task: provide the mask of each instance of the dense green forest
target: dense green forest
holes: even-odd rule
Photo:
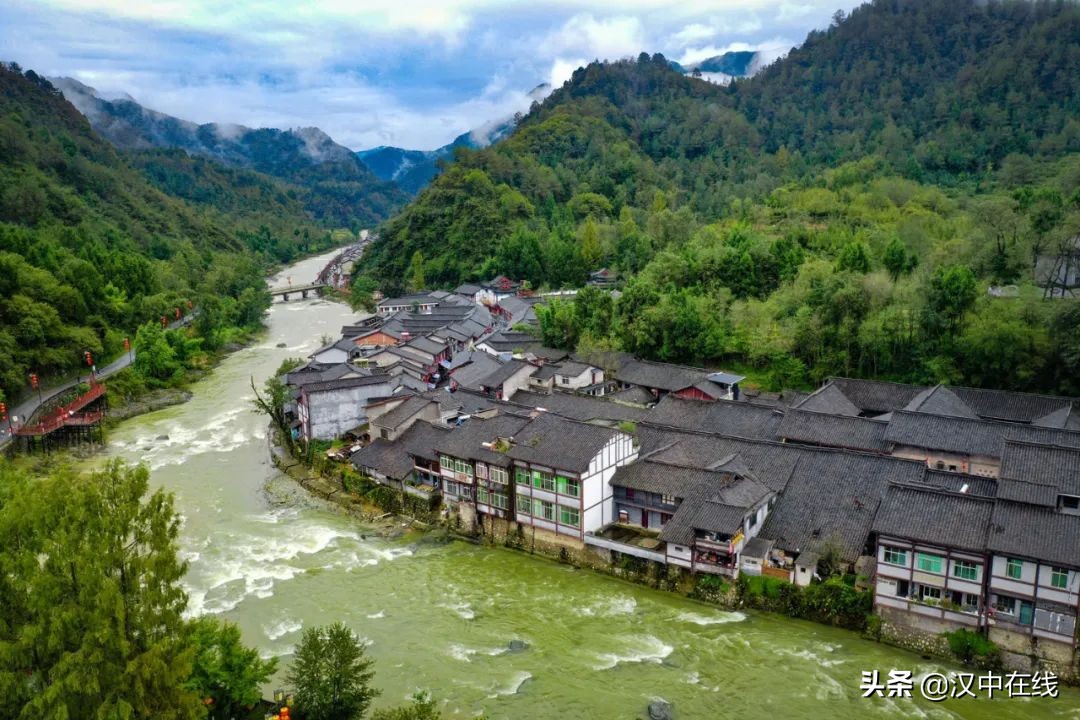
[[[1080,6],[1073,2],[875,1],[852,11],[757,76],[722,87],[676,73],[661,55],[587,66],[526,116],[509,138],[487,149],[467,152],[385,228],[366,259],[366,279],[393,293],[422,278],[441,287],[503,273],[548,287],[579,286],[589,270],[613,266],[627,280],[617,301],[592,292],[539,313],[546,342],[582,349],[615,347],[663,360],[756,368],[770,386],[802,385],[840,374],[1080,393],[1080,311],[1075,300],[1046,300],[1034,281],[1036,260],[1065,252],[1080,228],[1080,62]],[[990,286],[1012,285],[1001,298],[988,293]]]
[[[37,372],[43,384],[84,367],[84,350],[100,362],[121,353],[125,336],[135,341],[136,329],[191,303],[207,310],[199,320],[201,352],[211,350],[227,336],[227,328],[256,326],[269,302],[262,275],[269,264],[286,262],[302,254],[331,246],[330,236],[277,181],[251,172],[231,170],[169,152],[141,153],[128,159],[94,134],[86,120],[43,77],[7,65],[0,67],[0,392],[12,399],[28,387],[28,373]],[[200,351],[173,337],[184,356]]]

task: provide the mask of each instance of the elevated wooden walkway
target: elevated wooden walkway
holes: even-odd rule
[[[100,409],[82,412],[87,407],[102,397],[106,395],[107,389],[105,384],[94,382],[86,393],[79,396],[69,403],[49,412],[46,417],[42,418],[39,422],[26,424],[14,430],[13,435],[21,437],[43,437],[66,427],[90,427],[100,423],[105,413]]]

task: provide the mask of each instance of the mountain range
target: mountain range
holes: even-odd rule
[[[408,199],[394,183],[381,180],[348,148],[337,143],[320,129],[312,127],[284,130],[215,123],[198,124],[144,107],[129,96],[105,97],[93,88],[71,78],[51,78],[52,82],[88,120],[96,132],[121,150],[178,149],[192,155],[211,159],[229,167],[250,170],[272,176],[303,188],[304,203],[315,218],[332,226],[369,225],[382,221]]]
[[[745,51],[731,51],[696,62],[683,65],[674,61],[670,63],[673,69],[683,74],[698,77],[722,84],[726,84],[734,78],[743,77],[750,77],[763,67],[765,58],[758,51],[752,50]]]
[[[473,149],[485,147],[508,135],[517,123],[514,115],[493,120],[477,128],[462,134],[446,145],[431,151],[410,150],[391,146],[382,146],[357,152],[357,154],[376,176],[385,181],[393,181],[405,192],[414,195],[427,186],[440,170],[440,162],[452,159],[455,150],[462,147]],[[544,83],[535,87],[527,94],[530,102],[541,102],[551,91],[551,85]]]

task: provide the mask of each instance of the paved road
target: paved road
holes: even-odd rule
[[[88,381],[88,377],[80,376],[59,385],[42,390],[40,397],[35,393],[16,406],[8,408],[10,417],[19,419],[13,423],[13,427],[17,428],[23,424],[45,403],[76,386],[80,383]],[[133,348],[130,353],[125,353],[111,363],[97,369],[97,379],[104,379],[130,366],[136,356]],[[0,429],[0,448],[5,447],[12,437],[6,425]],[[174,329],[188,324],[195,315],[191,314],[179,320],[169,324],[169,329]]]

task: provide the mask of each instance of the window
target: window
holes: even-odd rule
[[[920,600],[924,601],[938,601],[941,597],[941,589],[936,587],[924,585],[920,585],[918,593]]]
[[[559,522],[563,524],[575,527],[580,527],[580,512],[578,508],[571,507],[563,505],[559,505]]]
[[[516,483],[522,485],[529,485],[530,483],[528,471],[522,468],[516,468],[515,473]]]
[[[454,469],[454,460],[450,456],[444,455],[440,455],[440,464],[443,469],[452,470]]]
[[[570,384],[570,379],[567,377],[563,376],[561,377],[560,378],[560,383],[566,385]]]
[[[916,553],[916,565],[918,570],[925,572],[942,574],[943,558],[940,556],[919,552],[921,553]]]
[[[555,478],[549,473],[534,470],[532,475],[533,487],[553,492],[556,490]]]
[[[531,514],[532,510],[532,499],[530,496],[518,493],[516,497],[516,508],[519,513],[526,514]]]
[[[1062,509],[1075,511],[1080,509],[1080,497],[1063,495],[1060,498],[1060,504]]]
[[[1015,615],[1015,610],[1016,602],[1015,598],[999,595],[995,595],[994,608],[997,612],[1010,615]]]
[[[486,464],[481,463],[477,463],[475,468],[477,477],[485,479],[488,477],[488,469]]]
[[[936,469],[940,470],[944,470],[945,466],[945,462],[938,460],[935,465]]]
[[[551,502],[537,499],[533,499],[533,516],[553,521],[555,520],[555,505]]]
[[[957,466],[951,463],[948,467],[949,471],[954,472],[958,471],[957,470]]]
[[[965,580],[976,581],[978,576],[978,567],[976,563],[970,561],[960,560],[955,560],[953,567],[953,573],[954,577]]]
[[[509,503],[509,499],[506,494],[492,491],[482,487],[477,487],[477,501],[481,503],[485,503],[497,508],[504,509],[508,509]]]
[[[903,566],[907,566],[907,556],[905,550],[889,546],[883,546],[883,562],[887,564]]]
[[[1051,586],[1055,588],[1067,589],[1068,585],[1068,570],[1065,568],[1057,567],[1053,567],[1051,573]]]
[[[896,596],[906,598],[910,596],[910,585],[908,580],[896,580]]]
[[[562,476],[557,476],[556,479],[558,491],[559,493],[576,497],[580,497],[580,481],[577,479],[569,478]]]
[[[1021,559],[1009,558],[1007,561],[1006,574],[1008,578],[1020,580],[1022,576],[1023,562]]]
[[[508,472],[506,469],[492,466],[490,468],[490,480],[500,484],[508,484]]]
[[[473,468],[471,463],[460,460],[454,460],[454,468],[456,472],[465,474],[471,476],[473,475]]]
[[[661,494],[661,503],[667,505],[675,505],[676,501],[675,496],[666,494]]]

